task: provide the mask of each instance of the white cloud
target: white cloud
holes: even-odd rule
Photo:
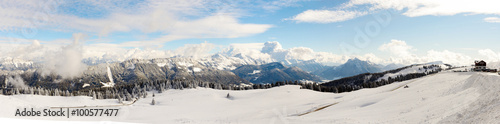
[[[269,62],[273,61],[273,60],[269,54],[264,53],[260,52],[264,45],[264,43],[236,43],[234,44],[230,44],[229,48],[224,49],[220,52],[218,53],[222,53],[224,55],[231,56],[235,56],[240,57],[244,59],[248,58],[248,57],[255,60],[261,60],[259,61]]]
[[[315,58],[314,60],[321,63],[328,65],[339,65],[339,64],[347,62],[350,58],[351,57],[340,55],[339,55],[327,52],[316,52],[315,54]]]
[[[496,52],[490,49],[480,49],[482,50],[478,50],[478,52],[481,58],[474,58],[477,60],[483,60],[487,62],[487,67],[490,68],[495,69],[499,69],[500,67],[500,52]]]
[[[294,60],[304,61],[313,60],[322,63],[332,65],[337,65],[344,62],[349,59],[346,57],[325,52],[314,52],[311,48],[303,47],[296,47],[287,49],[283,49],[280,43],[276,41],[269,41],[264,43],[251,43],[231,44],[229,48],[227,48],[220,52],[224,55],[240,57],[249,57],[256,60],[260,60],[268,62],[273,61],[283,61],[287,60],[296,61]]]
[[[265,32],[268,28],[272,27],[271,25],[259,24],[239,24],[237,20],[234,17],[221,15],[217,15],[215,16],[211,16],[197,20],[193,21],[188,21],[178,22],[172,25],[172,30],[165,31],[173,35],[188,36],[192,36],[202,38],[233,38],[242,37]]]
[[[450,16],[460,14],[464,14],[468,15],[473,14],[500,15],[500,10],[497,5],[500,5],[500,1],[484,0],[350,0],[350,1],[339,6],[335,7],[336,11],[326,10],[307,10],[287,20],[294,20],[298,22],[328,23],[346,21],[361,16],[365,15],[369,12],[376,12],[380,10],[388,10],[392,9],[402,11],[402,15],[410,17],[427,16],[427,15],[438,16]],[[499,22],[497,18],[493,18],[485,18],[485,21],[490,22]],[[367,12],[359,12],[353,10],[361,10],[365,8],[369,8]]]
[[[378,63],[380,64],[384,63],[384,60],[378,57],[374,54],[373,53],[369,53],[367,54],[366,54],[362,56],[357,56],[355,57],[361,59],[359,60],[364,60],[369,61],[374,63]]]
[[[473,61],[471,57],[464,55],[460,53],[457,53],[446,50],[441,51],[429,50],[431,51],[427,51],[427,55],[422,58],[422,62],[427,62],[442,61],[445,63],[455,65],[469,65],[474,62]]]
[[[384,51],[392,53],[391,54],[390,58],[383,63],[390,63],[403,64],[407,65],[412,64],[425,63],[437,61],[442,61],[442,62],[454,65],[468,65],[473,61],[471,57],[464,55],[460,53],[457,53],[446,50],[440,51],[431,50],[427,51],[427,54],[423,56],[418,56],[412,52],[417,50],[412,47],[413,46],[407,45],[405,41],[399,40],[394,40],[394,39],[389,43],[384,44],[379,47],[379,50]]]
[[[311,48],[301,47],[296,47],[288,49],[289,52],[287,56],[287,59],[295,59],[310,60],[315,58],[314,53],[315,53]]]
[[[482,60],[484,60],[488,62],[499,61],[500,61],[500,53],[494,52],[493,50],[489,49],[480,49],[482,50],[478,50],[479,56],[480,54],[482,56]]]
[[[496,6],[500,4],[500,1],[484,0],[407,0],[403,1],[399,0],[352,0],[343,7],[352,7],[366,5],[370,5],[370,10],[393,9],[403,11],[403,15],[411,17],[423,16],[427,15],[440,16],[447,16],[459,14],[500,14],[500,9]]]
[[[12,51],[8,52],[7,56],[14,58],[21,58],[19,59],[26,58],[37,58],[44,57],[41,55],[45,54],[46,51],[43,51],[44,48],[43,47],[38,40],[33,40],[32,44],[28,45],[25,45],[17,47],[18,48]]]
[[[206,43],[196,44],[186,44],[186,45],[175,50],[176,55],[184,57],[188,57],[197,58],[205,57],[212,54],[209,52],[212,51],[215,47],[215,45],[211,43],[208,43],[204,42]]]
[[[413,56],[415,56],[410,53],[412,49],[412,46],[407,45],[405,41],[397,40],[394,39],[389,43],[384,44],[379,47],[379,50],[383,51],[387,51],[394,55],[398,56],[399,57],[408,58]]]
[[[20,2],[4,1],[0,2],[0,30],[11,31],[33,29],[34,33],[29,33],[29,35],[36,35],[36,31],[42,29],[47,29],[57,31],[86,32],[90,34],[97,34],[100,36],[106,36],[111,33],[120,32],[140,31],[144,33],[150,33],[157,32],[164,35],[150,41],[145,41],[146,45],[162,43],[174,40],[190,38],[233,38],[249,36],[255,34],[263,33],[273,25],[263,24],[251,24],[241,23],[237,20],[241,15],[233,12],[240,12],[238,7],[240,3],[232,2],[224,2],[213,0],[170,0],[164,1],[148,0],[132,4],[125,4],[118,2],[84,1],[77,2],[67,1],[26,1]],[[137,45],[141,46],[140,41],[133,41],[130,43],[124,43],[123,46],[128,47],[132,45]],[[102,15],[97,17],[85,17],[89,14]],[[135,1],[129,3],[135,3]]]
[[[265,43],[264,42],[264,46],[261,51],[264,54],[270,55],[273,60],[278,61],[284,61],[289,60],[293,61],[296,60],[303,61],[307,61],[311,60],[328,65],[338,65],[346,62],[350,59],[355,57],[360,59],[363,60],[367,60],[373,62],[382,62],[380,58],[376,57],[374,54],[370,54],[350,56],[340,55],[327,52],[315,52],[313,49],[305,47],[295,47],[287,49],[283,49],[280,43],[276,41],[269,41]]]
[[[176,56],[177,57],[185,57],[200,58],[208,56],[212,54],[211,51],[217,46],[214,44],[205,42],[200,44],[187,44],[174,50],[163,50],[155,48],[145,48],[141,49],[137,48],[131,49],[126,49],[114,44],[100,44],[88,46],[84,47],[84,55],[83,53],[84,58],[90,58],[90,60],[98,60],[101,62],[118,62],[130,59],[144,59],[163,58],[167,58]]]
[[[85,59],[83,59],[87,62],[96,61],[92,63],[114,62],[119,62],[134,58],[139,59],[165,58],[172,57],[176,55],[176,53],[172,50],[163,50],[147,48],[141,49],[137,48],[131,49],[127,49],[119,47],[115,47],[111,45],[95,45],[91,46],[85,46],[83,55]]]
[[[47,75],[53,73],[57,74],[63,77],[64,78],[71,78],[80,75],[85,70],[86,70],[87,65],[81,62],[83,61],[82,43],[79,42],[81,42],[87,37],[83,34],[79,33],[80,34],[75,34],[73,35],[74,41],[72,44],[65,46],[62,47],[60,51],[53,53],[46,53],[46,55],[44,55],[44,60],[43,64],[42,75]]]
[[[283,49],[280,43],[276,41],[269,41],[265,43],[264,42],[264,46],[261,51],[264,53],[270,53],[282,51]]]
[[[260,6],[266,10],[271,11],[273,11],[279,9],[282,7],[297,6],[301,6],[296,4],[297,2],[306,1],[310,1],[308,0],[279,0],[275,1],[271,1],[266,3]]]
[[[231,46],[229,47],[240,48],[253,49],[261,51],[260,50],[264,47],[264,43],[233,43],[229,45]]]
[[[488,18],[484,18],[485,23],[486,22],[493,23],[500,23],[500,18],[496,17],[486,17]]]
[[[326,23],[339,22],[348,20],[361,16],[368,14],[365,12],[352,11],[334,10],[307,10],[289,19],[284,19],[287,20],[291,20],[299,22],[320,23]]]

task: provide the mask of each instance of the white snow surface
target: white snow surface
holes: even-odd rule
[[[254,72],[250,73],[247,74],[252,74],[250,75],[261,73],[261,70],[254,70],[252,71]]]
[[[156,63],[159,67],[163,67],[167,65],[167,63]]]
[[[114,87],[115,85],[114,80],[113,80],[111,71],[109,67],[110,66],[107,66],[107,70],[105,71],[107,71],[107,75],[109,82],[103,83],[105,82],[99,82],[104,85],[101,87]]]
[[[85,84],[81,87],[84,88],[89,86],[91,85],[87,83],[83,83]]]
[[[111,82],[105,82],[107,83],[101,82],[100,83],[104,85],[101,87],[114,87],[115,84]]]
[[[114,85],[114,81],[112,77],[112,73],[108,65],[107,70],[107,74],[109,81],[110,84]]]
[[[308,123],[496,123],[500,121],[500,97],[500,75],[493,73],[465,72],[458,73],[448,72],[443,72],[420,78],[401,82],[397,82],[376,88],[368,88],[346,93],[325,93],[302,89],[297,86],[284,86],[267,89],[240,91],[230,91],[201,88],[180,90],[168,90],[162,93],[155,93],[156,105],[151,105],[152,97],[150,92],[148,97],[139,100],[130,106],[110,107],[103,108],[116,108],[120,109],[118,117],[72,117],[68,119],[64,117],[14,117],[16,108],[30,107],[37,108],[47,108],[55,106],[78,106],[113,105],[118,104],[118,100],[93,100],[89,97],[78,96],[74,97],[55,97],[31,95],[0,96],[1,106],[0,121],[33,122],[33,120],[54,121],[55,123],[68,120],[86,123],[95,123],[99,121],[116,122],[147,123],[285,123],[295,123],[299,124]],[[332,105],[321,110],[312,111],[327,105]],[[410,88],[401,88],[407,84]],[[307,112],[311,113],[300,116],[297,116]],[[230,98],[225,98],[229,92]]]
[[[395,73],[390,73],[386,74],[382,77],[381,77],[376,81],[379,81],[383,79],[388,80],[389,77],[394,78],[400,75],[405,75],[415,73],[421,73],[433,71],[439,69],[439,68],[444,70],[447,66],[443,64],[437,65],[441,67],[434,67],[426,69],[423,68],[423,66],[429,66],[433,64],[425,64],[423,65],[418,65],[407,68]]]
[[[193,68],[193,72],[201,72],[203,70],[201,68],[195,67]]]

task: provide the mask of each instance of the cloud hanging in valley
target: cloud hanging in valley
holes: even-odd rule
[[[16,88],[24,88],[28,87],[25,83],[23,79],[22,79],[20,75],[15,75],[12,77],[13,76],[8,76],[8,77],[5,81],[5,82],[7,85],[11,85],[15,87]]]
[[[53,53],[47,53],[47,54],[43,56],[45,57],[43,63],[42,75],[48,75],[54,73],[63,77],[64,78],[70,78],[78,76],[82,73],[87,69],[87,65],[82,62],[83,58],[83,54],[82,43],[85,39],[86,35],[81,33],[77,33],[73,35],[73,39],[74,39],[73,43],[62,47],[61,50]]]

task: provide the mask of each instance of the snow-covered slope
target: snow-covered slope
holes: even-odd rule
[[[436,65],[430,64],[423,64],[421,65],[414,65],[404,69],[395,73],[390,73],[386,74],[382,77],[381,77],[376,81],[379,81],[383,79],[386,80],[388,80],[389,77],[394,78],[400,75],[404,76],[405,75],[415,73],[427,73],[432,71],[443,70],[449,67],[443,64]]]
[[[120,108],[119,117],[75,117],[71,119],[55,117],[38,117],[32,118],[14,117],[15,108],[26,107],[47,108],[53,106],[111,105],[118,104],[116,100],[92,100],[88,97],[54,97],[25,95],[7,96],[0,96],[2,103],[0,115],[0,121],[7,120],[23,121],[17,119],[55,120],[100,121],[155,123],[495,123],[499,121],[500,111],[500,75],[492,73],[464,72],[460,73],[443,72],[436,74],[402,82],[398,82],[376,88],[361,89],[353,92],[336,94],[316,92],[311,90],[301,89],[297,86],[285,86],[268,89],[241,91],[230,91],[207,89],[203,88],[183,90],[169,90],[154,97],[157,105],[150,105],[152,97],[141,99],[131,106],[110,107],[106,108]],[[410,88],[401,88],[407,84]],[[228,92],[231,98],[226,98]]]

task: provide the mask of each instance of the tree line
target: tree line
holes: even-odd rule
[[[365,88],[374,88],[396,82],[409,80],[437,73],[442,70],[439,65],[422,66],[423,73],[414,73],[403,75],[399,75],[395,77],[389,77],[386,81],[386,79],[377,80],[380,78],[389,73],[395,73],[413,66],[409,66],[380,73],[367,73],[344,78],[321,84],[296,81],[279,81],[274,83],[262,84],[243,84],[239,85],[233,84],[225,84],[192,80],[165,80],[141,81],[134,83],[125,84],[125,83],[118,84],[113,87],[91,87],[74,90],[66,88],[62,89],[60,88],[36,86],[21,88],[17,88],[11,85],[4,84],[0,85],[0,94],[7,95],[27,94],[51,96],[88,96],[94,99],[117,99],[120,101],[130,101],[135,99],[146,98],[149,91],[156,91],[159,93],[172,89],[183,90],[183,89],[208,88],[220,90],[242,90],[265,89],[287,85],[297,85],[301,86],[301,89],[308,89],[321,92],[327,92],[336,93],[349,92]]]
[[[418,70],[422,72],[419,73],[400,74],[394,77],[389,77],[386,79],[380,79],[387,74],[393,73],[393,74],[412,67],[421,65],[413,65],[393,70],[383,72],[379,73],[367,73],[345,78],[340,79],[321,84],[315,88],[308,87],[307,89],[312,89],[317,91],[338,93],[355,91],[364,88],[374,88],[385,85],[394,83],[395,82],[399,82],[413,79],[418,78],[437,73],[442,71],[441,66],[437,65],[433,65],[423,66]]]
[[[120,101],[130,101],[135,99],[146,98],[149,91],[155,91],[159,93],[165,92],[167,90],[175,89],[180,90],[187,89],[204,88],[208,88],[220,90],[245,90],[262,89],[266,89],[279,86],[288,85],[304,85],[304,83],[300,83],[297,81],[283,81],[277,82],[270,84],[244,84],[240,85],[232,84],[224,84],[212,82],[208,82],[188,80],[156,80],[154,81],[140,82],[128,84],[119,84],[112,87],[93,87],[70,91],[71,90],[63,90],[56,88],[50,88],[34,87],[16,88],[12,85],[8,85],[5,87],[0,87],[0,94],[6,95],[29,94],[35,95],[54,96],[88,96],[94,99],[117,99]]]

